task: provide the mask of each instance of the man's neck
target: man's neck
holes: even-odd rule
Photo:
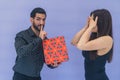
[[[33,26],[31,26],[31,28],[36,35],[37,36],[39,36],[39,31],[35,30]]]

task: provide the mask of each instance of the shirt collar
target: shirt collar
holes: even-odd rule
[[[36,36],[31,27],[28,29],[30,35],[32,36]]]

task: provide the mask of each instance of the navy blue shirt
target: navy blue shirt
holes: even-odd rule
[[[34,77],[38,77],[40,76],[40,72],[43,66],[44,62],[44,56],[43,52],[42,39],[36,36],[32,30],[31,27],[29,29],[22,31],[17,34],[15,38],[15,47],[17,55],[15,64],[13,68],[14,71],[28,76]]]
[[[109,56],[109,53],[106,54],[102,56],[98,56],[95,60],[91,60],[89,56],[90,56],[88,51],[84,51],[82,52],[84,57],[85,57],[84,66],[85,64],[85,80],[109,80],[106,74],[105,69],[105,65],[107,60]]]

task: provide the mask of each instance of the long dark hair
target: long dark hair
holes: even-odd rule
[[[109,11],[105,9],[98,9],[90,13],[91,16],[93,13],[94,17],[94,21],[97,15],[98,17],[98,23],[97,21],[98,32],[96,33],[92,33],[90,39],[91,40],[95,39],[95,38],[108,35],[112,37],[113,39],[112,30],[112,19],[111,15]],[[97,51],[90,51],[90,59],[94,60],[98,55],[97,56]],[[106,60],[109,62],[111,62],[113,53],[113,46],[109,52],[109,54],[110,54],[108,59]]]

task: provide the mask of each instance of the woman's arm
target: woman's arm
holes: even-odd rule
[[[85,43],[80,41],[78,42],[77,47],[78,49],[83,50],[90,51],[95,50],[99,50],[106,49],[112,47],[113,41],[113,39],[109,36],[104,36],[97,38],[93,40],[91,40]]]
[[[112,38],[109,36],[104,36],[97,38],[93,40],[89,40],[90,38],[90,34],[91,36],[92,30],[96,27],[97,27],[96,23],[97,24],[98,17],[95,18],[95,22],[93,19],[93,14],[90,18],[90,21],[89,26],[85,32],[84,32],[79,41],[77,45],[77,49],[78,48],[82,50],[89,50],[87,51],[95,50],[99,50],[107,48],[111,46],[113,41],[112,42]]]
[[[87,29],[89,25],[89,17],[87,20],[86,26],[85,24],[85,28],[84,26],[80,31],[76,33],[74,37],[72,38],[71,43],[71,44],[75,46],[76,44],[77,46],[78,42],[83,34]]]

